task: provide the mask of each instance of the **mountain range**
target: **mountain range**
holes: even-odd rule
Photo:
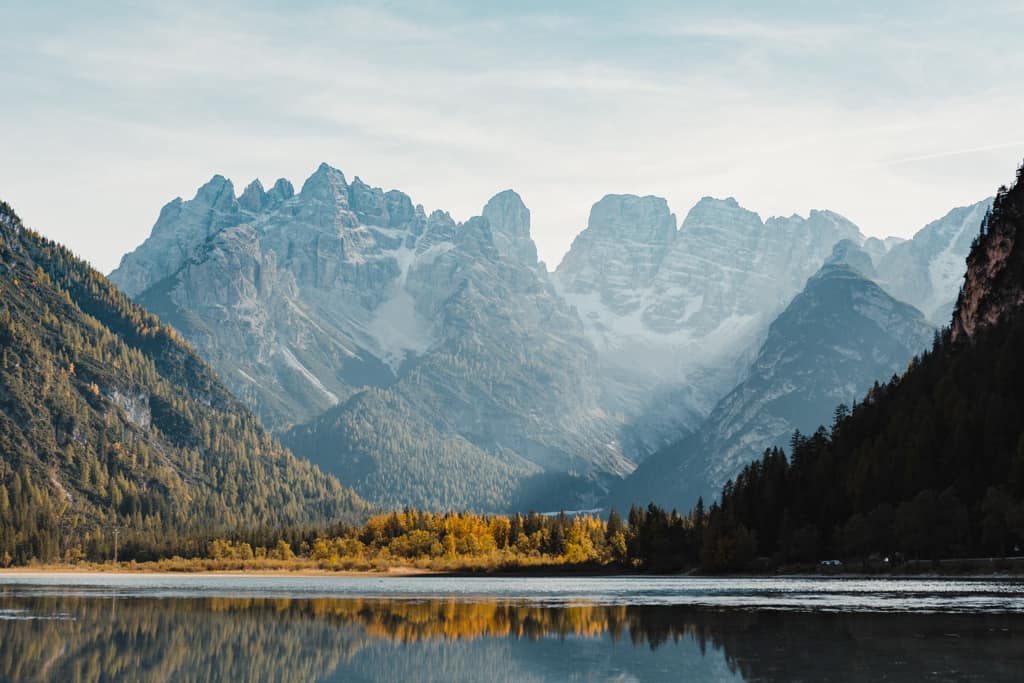
[[[278,180],[269,192],[256,180],[237,197],[229,180],[217,175],[190,200],[176,199],[164,207],[149,237],[110,276],[124,291],[187,337],[234,391],[293,449],[379,505],[497,510],[528,505],[547,509],[598,505],[610,491],[647,496],[643,473],[693,441],[730,451],[721,458],[702,447],[704,464],[687,455],[695,491],[711,488],[794,428],[813,429],[820,413],[779,398],[796,387],[816,386],[816,406],[851,400],[873,382],[897,371],[931,339],[932,326],[955,299],[967,251],[991,200],[953,211],[907,240],[865,238],[853,223],[828,210],[765,220],[730,199],[702,198],[679,225],[663,198],[612,194],[594,204],[589,221],[553,273],[540,263],[530,233],[530,213],[515,191],[499,192],[476,217],[460,223],[442,211],[428,212],[398,190],[382,191],[323,163],[296,194],[287,180]],[[807,365],[827,361],[836,365],[815,375]],[[835,330],[851,334],[844,347]]]
[[[770,448],[787,444],[794,433],[812,434],[822,424],[831,424],[836,406],[852,404],[877,381],[904,371],[909,360],[931,341],[935,331],[916,308],[893,298],[863,273],[872,266],[869,256],[847,241],[837,244],[833,255],[774,321],[745,379],[721,399],[694,435],[652,455],[617,490],[612,498],[622,507],[644,500],[684,510],[701,496],[709,500],[756,455]]]
[[[701,424],[717,400],[741,379],[768,325],[842,239],[864,240],[857,227],[839,215],[815,210],[808,217],[771,218],[767,222],[732,199],[703,198],[687,215],[679,229],[664,200],[653,197],[609,196],[594,205],[587,228],[577,237],[553,276],[559,291],[579,313],[601,365],[602,394],[609,408],[624,415],[637,459]]]
[[[963,285],[955,303],[950,325],[936,334],[931,345],[911,361],[905,371],[873,386],[848,410],[839,410],[831,426],[793,437],[786,451],[774,447],[746,466],[721,488],[721,500],[703,509],[698,505],[702,568],[711,572],[749,567],[754,558],[765,558],[779,565],[834,557],[859,558],[868,566],[871,554],[932,560],[943,558],[992,558],[1018,554],[1024,542],[1024,365],[1020,351],[1024,343],[1024,169],[1020,166],[1013,188],[1001,187],[971,242]]]
[[[215,176],[190,202],[175,201],[165,207],[151,237],[110,275],[141,303],[183,332],[220,371],[226,382],[299,452],[383,505],[506,508],[519,494],[520,482],[548,471],[620,477],[633,468],[617,446],[613,420],[600,408],[594,376],[595,357],[572,310],[554,292],[529,237],[529,212],[514,191],[496,195],[477,217],[460,224],[440,210],[428,214],[402,193],[371,188],[357,178],[349,183],[341,172],[322,164],[295,195],[282,180],[267,194],[254,182],[236,199],[227,180]]]

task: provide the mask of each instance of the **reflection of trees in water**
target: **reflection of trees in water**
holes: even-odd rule
[[[724,612],[702,618],[708,639],[747,680],[811,680],[854,681],[879,680],[882,673],[887,681],[950,680],[1024,681],[1024,614],[868,614],[765,612],[740,614]]]
[[[28,609],[26,614],[45,618],[29,620],[0,620],[0,680],[132,681],[161,681],[178,678],[206,680],[317,680],[376,642],[441,644],[419,650],[420,655],[443,650],[443,642],[503,639],[539,640],[545,638],[628,638],[634,645],[656,647],[668,640],[695,636],[694,623],[659,617],[657,610],[640,607],[580,605],[561,608],[525,605],[512,602],[463,602],[455,600],[392,601],[379,599],[268,599],[264,598],[134,599],[71,596],[67,597],[0,598],[0,610]]]
[[[156,681],[179,680],[315,680],[327,674],[360,647],[363,639],[355,628],[339,629],[296,603],[288,601],[254,601],[245,606],[229,607],[209,599],[114,599],[70,597],[49,597],[26,599],[0,598],[0,609],[28,609],[29,614],[45,617],[29,621],[0,619],[0,681]]]
[[[67,619],[0,620],[0,680],[131,681],[200,680],[318,680],[363,653],[362,668],[371,663],[435,671],[440,667],[472,667],[485,660],[497,667],[514,656],[501,642],[604,638],[632,644],[632,651],[658,651],[667,657],[680,648],[662,648],[668,644],[691,640],[703,654],[709,646],[747,679],[831,678],[861,680],[888,661],[890,674],[904,672],[907,681],[924,671],[981,669],[987,678],[997,679],[1009,672],[1024,670],[1024,656],[1014,644],[1021,634],[1021,617],[934,615],[841,615],[699,611],[681,607],[584,605],[549,607],[512,602],[439,600],[216,598],[186,599],[73,597],[0,598],[0,611],[28,609],[26,616],[67,615]],[[401,662],[395,661],[395,645],[401,646]],[[472,641],[482,641],[473,646],[471,655],[464,647]],[[517,658],[531,650],[517,647]]]

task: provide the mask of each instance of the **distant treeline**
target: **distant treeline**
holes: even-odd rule
[[[707,572],[744,570],[760,558],[759,567],[806,563],[827,559],[864,560],[873,555],[919,559],[1012,555],[1024,548],[1024,370],[1019,349],[1024,348],[1024,321],[1013,321],[977,335],[969,347],[951,342],[948,330],[937,334],[933,348],[912,361],[907,373],[883,385],[876,384],[852,410],[840,405],[831,428],[792,436],[789,458],[782,449],[771,449],[723,488],[720,501],[706,508],[701,500],[686,515],[654,506],[632,508],[624,520],[613,510],[606,521],[590,516],[437,514],[411,510],[375,516],[361,527],[338,527],[327,533],[293,537],[288,550],[328,567],[403,564],[439,565],[445,559],[471,559],[478,564],[592,563],[658,571],[699,568]],[[258,551],[225,539],[199,549],[204,556],[242,558]]]
[[[125,528],[118,538],[120,560],[149,561],[175,557],[238,563],[239,567],[262,560],[304,562],[327,569],[372,569],[406,564],[434,568],[487,568],[561,564],[580,564],[660,571],[699,568],[707,572],[744,570],[761,557],[760,566],[813,562],[834,557],[857,562],[875,554],[920,559],[1013,555],[1024,545],[1024,404],[1019,399],[1024,376],[1019,350],[1024,348],[1024,320],[986,331],[973,341],[969,351],[951,342],[948,330],[937,335],[932,349],[913,361],[906,375],[874,387],[854,409],[837,408],[833,425],[808,436],[796,433],[790,443],[790,458],[779,448],[769,450],[722,489],[721,500],[706,508],[702,500],[686,515],[652,506],[631,508],[624,520],[614,509],[606,519],[588,515],[487,515],[406,510],[371,516],[364,524],[323,527],[269,526],[233,532],[183,535],[170,530],[159,535]],[[104,561],[113,556],[114,527],[99,529],[83,545],[73,531],[68,537],[56,526],[47,556],[0,557],[4,563],[62,559]],[[28,478],[15,471],[0,490],[0,526],[29,529],[38,490]]]

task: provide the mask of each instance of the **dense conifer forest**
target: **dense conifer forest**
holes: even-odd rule
[[[36,559],[46,561],[110,555],[116,536],[121,544],[166,542],[183,533],[242,526],[326,523],[363,514],[364,503],[337,482],[281,447],[228,391],[177,333],[123,295],[108,280],[64,248],[25,228],[10,206],[0,202],[0,566]]]

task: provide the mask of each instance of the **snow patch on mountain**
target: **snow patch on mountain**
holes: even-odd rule
[[[972,242],[979,232],[981,223],[993,201],[989,198],[968,206],[955,208],[941,218],[931,222],[916,233],[912,239],[896,244],[876,262],[880,284],[897,299],[908,302],[920,309],[933,324],[939,325],[947,323],[966,270],[966,258]]]
[[[332,404],[337,404],[339,400],[338,396],[326,388],[320,380],[306,366],[302,364],[290,349],[286,347],[280,347],[279,352],[289,366],[296,370],[314,387],[324,394],[330,400]]]
[[[430,324],[417,311],[415,298],[406,288],[406,282],[409,271],[415,264],[431,261],[453,245],[436,245],[418,256],[414,248],[401,247],[394,252],[399,270],[393,294],[374,310],[373,316],[364,329],[373,339],[374,351],[396,374],[409,353],[417,355],[429,349],[433,341]]]
[[[667,205],[661,198],[611,194],[594,205],[587,228],[578,236],[552,278],[558,292],[578,312],[603,368],[603,399],[608,408],[620,412],[645,432],[635,457],[643,458],[647,444],[663,441],[670,432],[696,428],[719,398],[738,382],[770,323],[842,238],[863,242],[859,229],[844,218],[828,211],[812,211],[807,219],[797,216],[764,220],[732,199],[704,198],[688,212],[679,230]],[[677,406],[673,420],[666,412],[664,401],[673,400]]]

